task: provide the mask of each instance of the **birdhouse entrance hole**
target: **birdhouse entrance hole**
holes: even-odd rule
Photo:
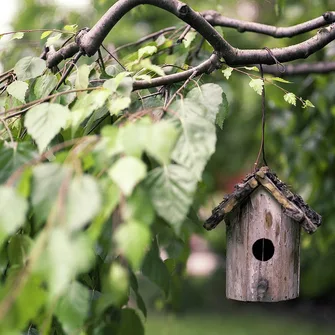
[[[267,261],[271,259],[273,257],[275,248],[271,240],[263,238],[259,239],[253,244],[252,249],[253,254],[256,259],[260,261]]]

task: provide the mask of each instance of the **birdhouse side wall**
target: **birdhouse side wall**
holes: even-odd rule
[[[299,296],[300,258],[300,225],[283,213],[281,205],[262,187],[258,187],[231,215],[227,223],[227,263],[226,274],[227,279],[226,290],[227,298],[244,301],[265,301],[272,302],[293,299]]]

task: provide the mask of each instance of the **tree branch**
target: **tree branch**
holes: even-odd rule
[[[317,51],[321,49],[335,39],[335,24],[331,24],[328,28],[323,28],[313,37],[301,43],[287,47],[271,49],[272,53],[277,60],[282,63],[285,62],[306,58]],[[257,49],[243,50],[234,48],[234,55],[221,55],[225,58],[227,65],[241,65],[262,64],[266,64],[270,65],[275,63],[274,59],[270,56],[268,51],[264,49]]]
[[[81,49],[82,48],[88,56],[94,55],[107,35],[120,19],[133,8],[143,4],[152,5],[163,9],[173,14],[182,20],[187,23],[199,33],[213,46],[214,50],[219,50],[227,54],[232,52],[232,47],[206,20],[202,15],[194,11],[187,5],[177,0],[119,0],[111,7],[93,27],[90,31],[77,37],[76,41]]]
[[[210,24],[214,26],[218,26],[234,28],[240,32],[246,32],[246,31],[258,33],[271,36],[277,38],[291,37],[314,30],[335,22],[335,11],[330,11],[325,13],[319,17],[303,23],[288,27],[279,27],[253,22],[251,22],[233,19],[222,15],[214,10],[209,10],[202,13],[204,17]]]
[[[185,4],[177,0],[119,0],[113,5],[91,30],[82,30],[76,37],[76,44],[71,43],[58,51],[45,56],[47,60],[47,66],[50,67],[57,65],[60,61],[73,55],[75,51],[80,50],[89,56],[95,54],[103,41],[110,31],[121,18],[134,7],[143,4],[149,4],[163,9],[175,15],[188,24],[204,37],[212,46],[217,54],[219,59],[223,58],[227,64],[232,66],[256,64],[266,64],[270,65],[275,63],[274,57],[280,62],[286,62],[298,59],[305,58],[319,50],[335,39],[335,25],[334,23],[326,28],[322,28],[315,36],[301,43],[287,47],[271,49],[272,57],[267,50],[261,49],[253,49],[245,50],[232,47],[213,27],[206,19],[206,18],[214,24],[220,23],[220,20],[226,20],[226,25],[237,27],[240,24],[243,31],[247,29],[252,31],[271,34],[276,37],[283,36],[290,36],[317,28],[335,20],[335,12],[327,12],[323,16],[292,27],[282,28],[278,28],[260,24],[228,19],[217,15],[213,15],[213,11],[209,11],[205,12],[204,16],[194,11]],[[149,82],[145,82],[136,81],[134,84],[134,89],[146,88],[163,85],[185,80],[193,73],[193,69],[188,74],[188,71],[160,78],[156,78]],[[212,60],[201,64],[199,73],[209,72],[219,67],[216,59],[214,69]]]
[[[168,85],[178,82],[185,81],[196,72],[196,76],[206,73],[210,73],[216,69],[221,67],[221,64],[219,58],[216,54],[212,54],[210,58],[197,66],[186,71],[151,79],[150,81],[142,80],[135,80],[133,83],[133,91],[150,88]],[[102,79],[97,80],[91,81],[96,84],[101,84],[106,80]]]
[[[268,74],[271,74],[278,77],[282,77],[298,75],[305,75],[313,73],[318,74],[325,74],[330,73],[335,71],[335,62],[328,62],[323,62],[308,63],[300,64],[290,64],[285,66],[285,72],[280,71],[277,66],[273,65],[267,65],[263,66],[264,72]]]

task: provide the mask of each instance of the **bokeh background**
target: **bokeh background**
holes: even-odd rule
[[[217,149],[206,169],[199,193],[194,201],[203,204],[198,214],[198,224],[192,223],[190,249],[181,256],[187,261],[186,270],[181,273],[172,293],[167,300],[157,286],[142,278],[141,291],[150,310],[146,326],[148,335],[187,334],[233,334],[335,334],[335,105],[334,74],[322,75],[305,75],[288,79],[293,82],[286,89],[312,102],[316,108],[302,109],[298,102],[296,107],[285,103],[282,91],[272,86],[266,85],[268,117],[266,139],[267,160],[271,168],[318,212],[323,216],[323,226],[312,236],[302,233],[301,260],[301,294],[299,299],[287,302],[267,304],[241,303],[225,299],[225,228],[223,224],[210,233],[202,230],[201,223],[210,213],[211,209],[219,203],[224,195],[252,169],[259,146],[261,135],[261,99],[248,85],[250,80],[247,76],[234,72],[228,82],[218,71],[213,77],[204,77],[203,81],[215,81],[223,87],[229,102],[229,113],[222,130],[218,130]],[[0,8],[0,32],[24,29],[51,28],[61,28],[66,24],[77,24],[81,27],[92,26],[115,1],[101,0],[53,0],[2,0]],[[326,11],[334,9],[334,0],[305,0],[301,1],[275,0],[249,1],[245,0],[203,1],[190,0],[186,2],[197,10],[214,9],[229,17],[283,26],[294,25],[321,15]],[[108,36],[106,44],[111,47],[134,41],[150,33],[171,25],[183,26],[175,17],[151,6],[141,6],[127,15]],[[0,67],[8,69],[20,58],[33,53],[39,54],[43,46],[39,33],[25,35],[24,39],[9,42],[4,38],[0,45]],[[277,39],[252,33],[240,33],[228,28],[222,28],[225,38],[236,47],[245,48],[281,47],[300,42],[312,36],[315,32],[289,39]],[[335,60],[335,44],[331,44],[308,59],[296,62]]]

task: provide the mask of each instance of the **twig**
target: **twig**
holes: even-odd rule
[[[55,88],[55,90],[59,90],[58,89],[63,83],[66,79],[72,70],[75,65],[81,57],[83,54],[80,50],[73,58],[65,72],[63,74],[60,80]]]
[[[64,30],[54,29],[31,29],[27,30],[20,30],[8,32],[2,33],[0,33],[0,36],[2,36],[14,34],[21,32],[24,33],[43,32],[49,31],[53,32],[57,32],[66,34],[70,34],[75,35],[75,33]]]
[[[190,30],[191,30],[191,26],[189,25],[188,24],[180,36],[177,41],[177,43],[182,43],[182,42],[185,38],[185,37]]]
[[[35,105],[57,97],[63,95],[71,93],[82,92],[94,90],[101,89],[101,85],[97,87],[91,87],[84,89],[75,89],[62,92],[59,92],[37,100],[32,101],[23,105],[17,106],[10,109],[6,111],[0,113],[0,115],[6,115],[3,119],[5,120],[25,113],[29,108]],[[19,113],[14,113],[7,115],[6,114],[16,111],[22,109],[26,109],[26,110],[18,112]]]
[[[126,69],[116,57],[111,53],[110,53],[106,47],[103,47],[105,46],[101,44],[101,47],[115,60],[123,69],[123,70],[127,71]]]
[[[171,27],[165,28],[153,33],[147,35],[141,38],[135,42],[131,42],[123,45],[115,49],[115,50],[113,53],[113,54],[118,52],[123,49],[126,48],[134,46],[138,46],[138,45],[143,43],[151,39],[155,39],[155,38],[168,32],[174,31],[177,28],[173,26],[174,27]]]
[[[180,88],[176,91],[164,107],[164,111],[166,111],[169,107],[175,98],[187,85],[197,74],[197,71],[195,70],[193,70],[193,72]]]
[[[15,143],[13,136],[6,122],[3,118],[0,117],[0,121],[4,126],[4,127],[6,130],[9,136],[11,143],[12,147],[14,147],[14,143]]]

